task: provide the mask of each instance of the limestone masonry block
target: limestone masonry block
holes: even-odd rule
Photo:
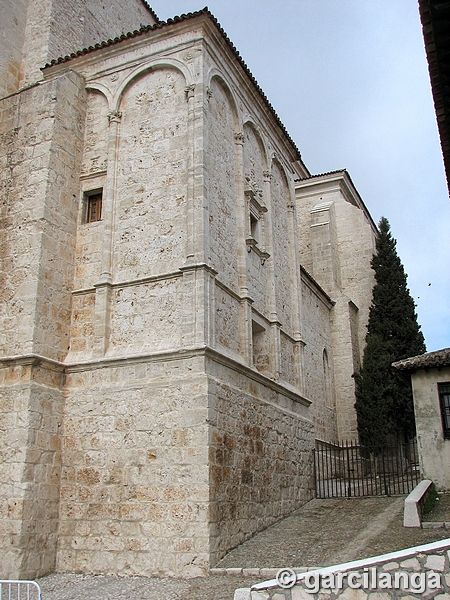
[[[0,459],[0,545],[6,578],[34,578],[56,570],[123,575],[204,577],[229,550],[310,500],[314,495],[313,454],[316,439],[333,442],[356,435],[354,383],[351,377],[362,356],[373,278],[370,266],[376,229],[346,172],[311,177],[291,139],[210,14],[202,13],[156,26],[156,15],[141,0],[101,1],[19,0],[5,9],[1,24],[5,50],[0,58],[0,176],[2,253],[0,271]]]

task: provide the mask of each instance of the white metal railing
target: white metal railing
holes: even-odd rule
[[[34,581],[24,580],[0,580],[0,600],[42,600],[41,589],[38,583]]]

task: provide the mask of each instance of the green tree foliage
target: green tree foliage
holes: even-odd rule
[[[379,224],[379,235],[376,242],[376,252],[372,260],[371,265],[375,273],[375,282],[369,316],[368,330],[362,365],[359,373],[355,374],[357,400],[355,406],[357,412],[359,437],[362,444],[379,448],[384,447],[388,434],[395,434],[399,439],[406,440],[414,436],[415,430],[412,390],[410,381],[394,373],[391,368],[392,362],[421,354],[426,351],[423,335],[417,322],[417,316],[414,302],[407,287],[407,277],[396,250],[396,240],[392,237],[388,220],[383,217]]]

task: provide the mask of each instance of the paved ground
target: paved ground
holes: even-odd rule
[[[403,498],[384,498],[313,500],[290,516],[257,535],[231,552],[219,563],[218,567],[267,568],[314,566],[324,566],[380,554],[450,537],[450,531],[445,529],[406,529],[402,527],[403,509]],[[147,578],[119,578],[110,576],[50,575],[39,580],[43,594],[43,600],[232,600],[235,588],[246,587],[267,578],[217,575],[202,579],[182,580]],[[450,494],[437,507],[439,520],[450,521]]]
[[[313,500],[287,518],[255,536],[250,540],[228,554],[217,566],[222,567],[276,567],[325,566],[394,551],[424,543],[450,537],[450,531],[443,529],[406,529],[402,527],[404,497],[381,497],[371,498]],[[280,557],[284,562],[280,565]]]

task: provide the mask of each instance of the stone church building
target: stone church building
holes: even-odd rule
[[[275,111],[214,16],[207,9],[162,22],[142,0],[8,0],[2,5],[0,75],[1,298],[0,339],[0,524],[1,577],[33,578],[53,571],[156,575],[195,576],[205,574],[228,550],[309,500],[313,494],[312,452],[316,439],[332,442],[356,436],[353,378],[363,350],[373,279],[370,264],[377,230],[346,170],[312,176]]]

